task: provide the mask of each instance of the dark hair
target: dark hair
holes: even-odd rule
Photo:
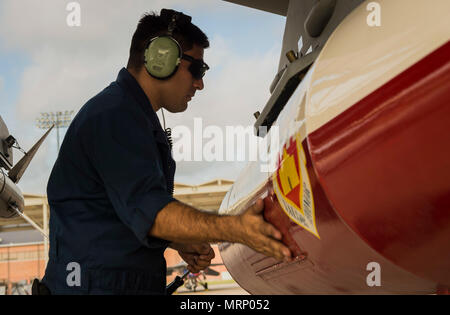
[[[133,36],[130,49],[130,53],[127,68],[137,70],[144,64],[144,53],[150,40],[155,37],[166,34],[168,30],[169,21],[163,18],[155,12],[144,14],[138,23],[137,28]],[[195,25],[189,22],[181,27],[177,26],[174,31],[172,36],[179,42],[183,51],[187,51],[193,48],[194,44],[204,48],[209,48],[209,41],[206,35]]]

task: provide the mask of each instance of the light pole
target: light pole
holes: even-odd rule
[[[57,155],[60,147],[59,128],[67,128],[69,125],[72,119],[71,117],[74,111],[65,111],[63,112],[60,111],[56,112],[50,112],[40,113],[41,117],[36,119],[37,127],[41,129],[48,129],[55,125],[57,132]],[[49,235],[48,210],[47,198],[43,198],[43,219],[44,235]],[[45,261],[48,262],[48,254],[49,242],[48,237],[44,237],[44,243]]]
[[[53,125],[55,125],[57,132],[57,152],[59,152],[60,145],[59,132],[59,128],[67,128],[69,125],[72,119],[71,117],[74,111],[65,111],[63,112],[59,111],[57,112],[49,112],[41,113],[41,117],[36,119],[37,127],[43,129],[49,129]]]

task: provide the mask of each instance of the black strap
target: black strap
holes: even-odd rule
[[[32,286],[32,295],[51,295],[51,293],[49,289],[42,283],[37,279],[34,279]]]

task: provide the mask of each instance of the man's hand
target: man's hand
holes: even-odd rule
[[[246,245],[257,251],[280,260],[289,261],[293,258],[291,252],[281,241],[282,237],[282,233],[271,224],[265,221],[262,213],[264,206],[262,199],[258,201],[241,215],[226,215],[222,216],[215,214],[203,212],[189,206],[176,201],[171,202],[158,213],[154,223],[149,232],[151,236],[174,242],[176,244],[182,243],[197,244],[188,246],[197,246],[202,243],[226,242],[241,243]],[[184,255],[185,259],[190,259],[191,265],[194,271],[208,267],[213,256],[207,257],[212,254],[203,254],[202,250],[193,250],[186,248],[181,249],[180,255]],[[192,253],[198,255],[197,262],[194,256],[188,254]],[[210,246],[208,245],[208,253],[210,253]]]
[[[182,259],[188,264],[188,270],[193,273],[197,273],[207,268],[211,264],[211,260],[215,257],[215,253],[211,246],[207,243],[190,244],[172,243],[170,247],[177,250]]]
[[[241,238],[239,242],[244,244],[265,255],[274,257],[280,260],[289,261],[292,259],[291,250],[281,242],[282,236],[280,232],[271,224],[265,221],[262,214],[264,207],[263,201],[260,198],[254,205],[248,208],[246,212],[238,216],[240,224],[239,229]]]

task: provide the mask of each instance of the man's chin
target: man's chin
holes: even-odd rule
[[[182,104],[180,104],[180,105],[176,107],[174,112],[176,113],[183,112],[188,108],[188,103],[186,102]]]
[[[186,103],[178,105],[176,105],[169,107],[170,106],[165,107],[166,110],[172,113],[177,113],[184,112],[187,108],[188,106],[187,101]]]

